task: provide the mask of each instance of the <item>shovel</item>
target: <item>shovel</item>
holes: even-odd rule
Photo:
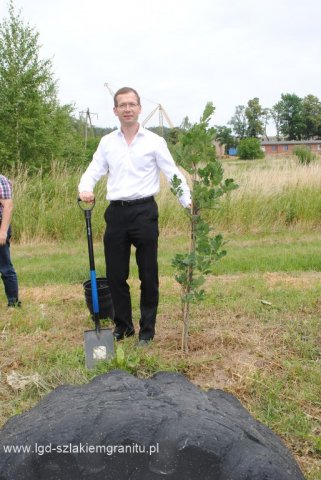
[[[96,202],[90,204],[83,202],[78,197],[78,204],[85,216],[88,247],[90,270],[90,280],[84,282],[85,294],[86,302],[95,324],[95,330],[86,330],[84,334],[85,358],[86,368],[92,369],[99,360],[108,360],[114,356],[114,343],[112,329],[100,327],[100,319],[109,318],[114,319],[114,310],[111,295],[107,283],[107,279],[102,278],[96,279],[93,245],[91,222],[91,214]]]

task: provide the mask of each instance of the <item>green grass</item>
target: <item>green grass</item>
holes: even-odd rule
[[[241,237],[225,233],[227,256],[213,266],[213,274],[218,275],[242,273],[249,274],[259,272],[321,272],[321,247],[319,233],[303,233],[293,232],[291,233],[246,235]],[[22,245],[16,244],[12,246],[12,255],[22,283],[28,286],[33,286],[49,284],[74,284],[81,283],[89,277],[89,263],[86,237],[84,231],[78,242],[67,242],[29,245]],[[159,260],[160,275],[173,275],[171,260],[177,252],[184,252],[188,247],[188,235],[165,235],[162,230],[159,242],[159,249],[162,254]],[[105,266],[102,240],[94,244],[95,261],[97,276],[105,276]],[[132,256],[131,267],[133,275],[138,274],[134,256]],[[48,261],[44,269],[44,256]]]
[[[321,388],[321,240],[321,167],[319,161],[310,166],[299,166],[292,160],[266,160],[250,162],[225,161],[226,176],[235,178],[241,187],[223,201],[220,209],[206,212],[215,233],[223,232],[228,255],[215,265],[206,283],[207,296],[202,304],[191,306],[190,353],[183,356],[180,347],[181,338],[180,291],[170,262],[176,253],[186,251],[189,241],[186,219],[183,210],[165,186],[158,198],[161,232],[159,244],[159,262],[161,293],[155,343],[146,351],[138,350],[133,339],[125,340],[113,361],[100,363],[92,372],[84,368],[83,331],[93,326],[85,303],[82,284],[90,275],[84,217],[76,203],[76,189],[81,172],[71,172],[64,166],[55,166],[49,177],[28,177],[27,172],[20,172],[15,182],[14,242],[12,246],[12,258],[19,276],[23,308],[14,310],[0,309],[0,422],[31,407],[52,389],[63,384],[85,383],[95,376],[115,368],[122,368],[143,378],[161,370],[179,371],[202,388],[223,388],[235,395],[252,414],[281,436],[300,464],[308,480],[321,480],[320,450],[321,418],[320,392]],[[97,276],[105,276],[102,236],[104,231],[105,179],[96,186],[97,204],[93,212],[94,249]],[[7,383],[7,375],[13,371],[26,375],[38,373],[40,380],[16,392]],[[136,324],[139,318],[139,285],[135,260],[132,256],[129,282],[133,295],[133,313]],[[0,305],[5,306],[5,295],[0,289]]]

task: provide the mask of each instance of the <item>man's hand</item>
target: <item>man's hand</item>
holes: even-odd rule
[[[80,200],[81,200],[87,203],[93,203],[95,199],[95,196],[93,192],[89,192],[85,191],[83,192],[79,192],[79,196]]]
[[[0,245],[5,245],[6,243],[7,236],[7,232],[5,232],[0,229]]]

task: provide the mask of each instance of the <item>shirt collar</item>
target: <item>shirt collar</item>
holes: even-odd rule
[[[146,130],[139,122],[139,128],[136,135],[146,135]],[[123,136],[123,133],[120,126],[119,126],[117,130],[118,135]]]

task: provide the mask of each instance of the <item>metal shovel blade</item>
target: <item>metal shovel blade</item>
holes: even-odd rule
[[[106,360],[111,359],[114,355],[114,341],[113,336],[112,329],[107,328],[103,328],[98,332],[95,330],[88,330],[84,332],[85,358],[86,369],[93,369],[96,363],[102,360]]]

